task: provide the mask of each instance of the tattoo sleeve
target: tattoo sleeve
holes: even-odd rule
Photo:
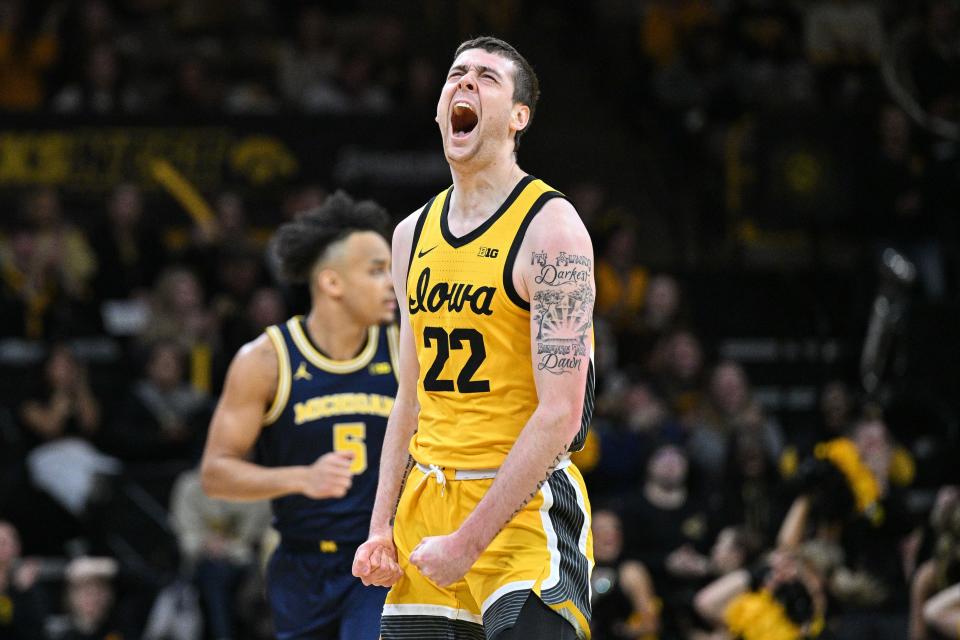
[[[561,252],[554,256],[544,251],[533,251],[530,265],[540,269],[534,280],[536,287],[533,292],[532,306],[533,320],[537,323],[536,348],[536,370],[560,376],[583,369],[590,354],[592,319],[595,296],[593,289],[593,262],[589,257]]]

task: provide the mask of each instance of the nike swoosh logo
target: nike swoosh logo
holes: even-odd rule
[[[435,246],[431,248],[426,250],[422,250],[418,251],[418,258],[422,258],[426,255],[432,251],[437,248],[438,245],[435,245]]]

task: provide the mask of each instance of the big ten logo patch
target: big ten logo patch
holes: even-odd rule
[[[486,258],[494,258],[498,257],[499,253],[499,248],[481,247],[479,249],[478,256]]]

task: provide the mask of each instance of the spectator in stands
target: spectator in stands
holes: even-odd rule
[[[442,76],[435,63],[428,55],[413,55],[407,65],[405,80],[402,84],[402,107],[408,111],[415,114],[428,113],[435,108],[436,96],[436,87],[442,84]]]
[[[68,220],[63,213],[59,194],[52,188],[42,188],[29,194],[25,201],[24,213],[36,232],[36,246],[34,258],[40,268],[49,267],[61,293],[58,303],[62,306],[59,330],[69,335],[85,335],[96,332],[98,327],[95,311],[91,306],[93,290],[92,281],[97,269],[96,257],[84,232]]]
[[[222,110],[224,87],[219,75],[213,73],[210,68],[210,62],[199,56],[188,56],[179,63],[174,75],[175,81],[169,101],[172,108],[182,114],[193,115],[214,114]]]
[[[865,190],[867,196],[865,218],[873,232],[874,256],[879,256],[886,247],[892,246],[905,255],[917,267],[919,278],[928,296],[934,300],[942,298],[946,285],[939,225],[935,212],[942,205],[943,198],[935,198],[932,205],[926,201],[934,194],[928,193],[930,184],[929,163],[916,147],[912,125],[907,116],[899,107],[887,104],[880,110],[878,132],[879,141],[869,171],[869,176]]]
[[[143,377],[135,383],[120,410],[113,426],[110,440],[117,453],[126,460],[158,460],[187,461],[198,455],[204,434],[203,427],[209,416],[209,399],[185,382],[184,353],[177,343],[170,341],[158,341],[149,348]]]
[[[258,286],[264,283],[264,275],[262,253],[241,245],[225,249],[219,253],[216,266],[216,280],[211,290],[216,292],[211,301],[211,307],[216,315],[221,326],[238,319],[244,312]]]
[[[333,82],[341,64],[339,51],[333,39],[333,29],[329,18],[319,5],[305,5],[297,20],[297,33],[294,43],[281,45],[277,63],[277,82],[287,103],[300,110],[311,110],[315,105],[325,103],[333,89]]]
[[[610,387],[598,399],[593,425],[600,441],[600,464],[587,474],[592,495],[614,497],[633,493],[636,486],[644,480],[644,469],[636,462],[646,458],[658,442],[683,440],[682,430],[673,418],[663,401],[643,377],[622,375],[611,381]]]
[[[678,328],[682,321],[683,312],[680,286],[675,277],[668,274],[658,274],[649,278],[643,297],[642,306],[631,326],[622,331],[624,339],[620,362],[625,364],[636,363],[647,366],[659,341]]]
[[[594,543],[595,566],[591,575],[592,591],[592,621],[591,628],[594,640],[629,640],[655,638],[659,629],[661,604],[654,591],[650,575],[639,562],[624,559],[622,522],[614,510],[600,509],[593,513],[592,528]]]
[[[924,619],[929,626],[937,631],[945,638],[952,640],[960,638],[960,584],[956,584],[940,592],[929,600],[924,609]]]
[[[38,444],[69,436],[78,436],[92,440],[97,436],[101,425],[101,411],[100,404],[89,384],[86,368],[76,357],[71,349],[64,344],[52,346],[43,369],[44,374],[42,384],[21,404],[20,417],[34,442]]]
[[[761,454],[765,468],[770,466],[765,462],[778,460],[784,445],[782,431],[779,425],[765,414],[762,408],[753,396],[749,381],[742,367],[737,362],[727,361],[716,365],[710,378],[708,397],[701,416],[696,420],[697,426],[690,434],[687,446],[693,460],[713,480],[718,480],[725,472],[731,446],[758,443],[762,448]]]
[[[718,520],[724,523],[742,525],[750,535],[765,543],[773,542],[786,510],[783,501],[781,479],[777,464],[777,457],[769,449],[761,432],[755,429],[740,429],[732,433],[726,448],[727,454],[723,476],[717,485],[720,489],[711,495],[711,506],[719,507]]]
[[[36,637],[42,628],[45,614],[45,604],[39,591],[35,586],[39,569],[37,562],[30,560],[22,560],[20,556],[20,540],[16,528],[9,522],[0,519],[0,638],[12,640],[30,640]]]
[[[689,429],[695,424],[704,407],[703,382],[703,354],[700,341],[692,332],[680,329],[664,336],[655,348],[651,358],[650,369],[654,377],[654,384],[666,399],[668,406]]]
[[[819,410],[821,422],[818,431],[821,439],[826,440],[843,435],[850,428],[854,406],[854,398],[848,385],[842,380],[833,380],[825,385],[820,396]]]
[[[597,298],[596,305],[597,313],[611,322],[617,332],[635,329],[641,311],[646,293],[648,280],[648,271],[636,263],[635,248],[636,242],[635,231],[631,225],[625,225],[611,232],[601,257],[597,261],[596,273],[597,285]]]
[[[710,561],[706,554],[711,539],[708,512],[703,500],[692,489],[689,479],[689,462],[684,451],[673,444],[665,444],[654,451],[647,465],[646,478],[640,492],[628,500],[622,510],[622,519],[627,532],[626,548],[628,557],[640,561],[651,575],[656,592],[663,598],[663,621],[665,633],[681,633],[689,627],[692,617],[689,605],[692,594],[709,575]]]
[[[108,43],[101,43],[93,46],[87,54],[82,76],[79,80],[65,86],[53,99],[52,104],[53,110],[59,113],[75,113],[104,115],[134,112],[140,110],[142,102],[140,97],[132,87],[126,85],[121,76],[121,65],[115,50]]]
[[[89,386],[86,369],[66,345],[54,345],[43,367],[43,380],[38,389],[23,402],[20,409],[20,418],[36,445],[30,453],[27,462],[33,483],[48,493],[74,516],[82,517],[105,483],[105,477],[119,472],[119,461],[104,455],[92,444],[98,438],[101,425],[101,404]]]
[[[779,547],[796,550],[803,542],[818,553],[831,596],[840,605],[842,613],[837,620],[837,635],[845,640],[905,638],[907,634],[907,591],[903,542],[914,527],[901,491],[890,481],[894,450],[886,425],[880,420],[870,417],[858,421],[849,437],[819,444],[812,458],[802,465],[797,479],[801,494],[790,509],[779,534]]]
[[[22,0],[3,0],[0,4],[0,111],[32,111],[40,108],[46,98],[46,75],[55,63],[59,55],[60,43],[57,32],[67,3],[62,1],[50,3],[38,34],[27,34],[23,21],[25,4]]]
[[[764,640],[768,638],[823,638],[826,604],[821,577],[812,567],[796,554],[777,550],[753,571],[742,569],[724,575],[705,587],[696,595],[695,606],[701,617],[716,627],[719,635],[695,635],[693,640],[707,640],[717,638],[740,640]]]
[[[721,576],[751,566],[756,559],[763,547],[761,539],[749,528],[744,526],[727,526],[720,530],[710,552],[710,573],[714,576]]]
[[[197,391],[207,394],[212,387],[211,368],[219,351],[219,328],[216,315],[207,307],[202,286],[193,271],[179,267],[170,267],[162,273],[155,284],[151,302],[151,315],[144,332],[140,337],[143,343],[148,344],[158,341],[171,341],[176,343],[189,355],[191,382]]]
[[[26,215],[37,231],[38,250],[41,262],[49,262],[57,269],[60,281],[67,295],[76,300],[91,294],[90,284],[97,267],[95,256],[84,233],[64,217],[59,194],[53,188],[43,188],[31,194],[26,201]]]
[[[171,499],[171,519],[183,557],[198,587],[205,610],[210,637],[224,640],[238,637],[235,621],[234,604],[237,589],[254,565],[256,547],[270,523],[270,511],[267,502],[238,503],[212,499],[206,496],[202,488],[198,470],[192,469],[181,474],[175,483]]]
[[[164,262],[163,244],[157,241],[159,231],[148,224],[144,218],[142,193],[139,187],[131,183],[125,183],[117,186],[109,197],[107,205],[107,215],[103,225],[92,237],[99,267],[95,286],[99,299],[126,299],[146,296]]]
[[[228,357],[232,357],[243,345],[257,337],[266,327],[283,322],[288,316],[285,303],[282,295],[279,290],[273,287],[261,287],[254,291],[241,313],[224,322],[223,335],[223,354]]]
[[[51,256],[43,256],[39,251],[37,234],[33,225],[25,221],[15,221],[6,238],[0,241],[0,306],[4,310],[0,315],[0,324],[3,336],[39,339],[55,333],[61,320],[57,303],[60,297],[59,280],[53,267]]]
[[[249,224],[244,201],[237,192],[228,190],[219,193],[214,202],[215,224],[194,225],[189,245],[182,255],[182,260],[191,267],[200,278],[201,283],[206,290],[213,291],[225,284],[222,280],[224,274],[220,272],[224,264],[224,259],[240,255],[262,252],[262,244]]]
[[[304,108],[307,113],[317,113],[346,114],[352,113],[371,114],[382,114],[392,108],[392,101],[389,93],[374,74],[374,61],[364,49],[357,48],[345,53],[333,83],[325,91],[314,94]]]
[[[947,590],[950,585],[960,582],[960,487],[953,484],[939,488],[929,519],[928,527],[924,534],[920,555],[920,563],[913,577],[910,594],[910,640],[926,640],[930,637],[929,628],[939,628],[940,615],[927,616],[925,610],[932,597]],[[941,611],[943,607],[933,604],[933,610]]]
[[[118,569],[116,561],[107,557],[79,557],[70,562],[66,571],[67,589],[66,599],[67,607],[66,615],[53,623],[50,635],[55,640],[122,640],[125,636],[124,631],[114,616],[114,607],[116,595],[113,581]]]

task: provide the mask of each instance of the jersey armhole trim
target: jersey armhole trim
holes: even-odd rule
[[[407,279],[409,279],[410,270],[422,231],[427,217],[437,196],[434,196],[425,204],[417,220],[413,235],[408,263],[408,268]]]
[[[548,201],[558,197],[565,198],[563,194],[557,191],[547,191],[540,195],[534,202],[522,221],[511,246],[504,264],[503,279],[504,290],[510,300],[522,310],[529,312],[530,304],[522,298],[516,289],[513,282],[513,270],[516,259],[528,228],[534,218]]]
[[[273,325],[265,330],[273,345],[278,359],[278,382],[273,401],[263,419],[263,425],[268,426],[274,423],[284,411],[289,399],[291,387],[291,380],[290,361],[285,342],[279,328]]]

